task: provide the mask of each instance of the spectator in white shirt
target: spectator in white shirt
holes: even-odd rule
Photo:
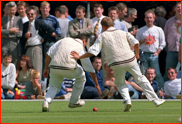
[[[177,73],[176,69],[172,68],[169,68],[167,71],[167,76],[168,74],[169,81],[166,81],[164,84],[164,89],[165,93],[163,94],[166,99],[175,99],[178,94],[180,94],[181,90],[181,78],[179,79],[177,79]]]
[[[4,54],[3,59],[3,63],[1,65],[1,99],[13,99],[14,95],[14,92],[11,90],[13,89],[15,85],[16,69],[14,64],[10,62],[12,61],[12,55],[8,54]]]

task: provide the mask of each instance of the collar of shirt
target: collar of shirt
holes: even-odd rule
[[[111,27],[107,29],[108,31],[116,29],[115,27]]]
[[[34,26],[35,20],[34,20],[31,22],[28,23],[31,24],[33,26]]]
[[[11,19],[8,14],[8,19],[9,21]],[[15,16],[12,17],[13,21]]]
[[[81,19],[82,21],[83,24],[84,19],[85,18]],[[77,20],[80,22],[80,20],[78,18]]]

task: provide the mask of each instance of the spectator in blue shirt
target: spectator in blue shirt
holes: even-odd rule
[[[122,22],[121,22],[118,20],[117,19],[119,11],[117,7],[115,6],[113,6],[109,8],[108,11],[108,15],[112,20],[114,24],[114,27],[117,29],[122,30],[126,32],[128,32],[128,29],[127,29],[125,24]]]
[[[45,22],[47,24],[53,27],[54,27],[55,31],[55,32],[52,33],[52,37],[50,38],[48,42],[44,43],[43,44],[43,57],[45,57],[46,53],[51,46],[56,42],[56,38],[54,37],[60,37],[61,35],[61,30],[59,24],[59,23],[56,17],[52,15],[51,16],[49,12],[50,10],[50,4],[48,2],[44,1],[41,3],[40,11],[41,9],[41,13],[42,15],[36,19],[43,19]]]
[[[107,96],[109,92],[109,90],[108,89],[104,87],[104,81],[103,74],[101,68],[102,64],[101,59],[100,57],[96,57],[92,59],[94,60],[93,61],[92,63],[94,70],[95,68],[97,78],[101,91],[101,96],[98,96],[97,92],[98,92],[96,88],[95,89],[95,84],[90,75],[88,72],[85,72],[86,77],[86,81],[84,89],[81,96],[82,99],[94,99],[107,98]]]

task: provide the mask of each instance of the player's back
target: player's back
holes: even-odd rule
[[[75,59],[71,59],[71,54],[70,56],[71,51],[75,51],[79,53],[84,50],[84,47],[81,40],[77,39],[69,38],[66,38],[62,39],[57,48],[57,52],[56,50],[54,57],[53,55],[50,65],[61,66],[65,67],[74,68],[76,67],[76,63],[77,63]]]
[[[129,43],[127,39],[127,33],[121,30],[118,30],[114,28],[112,30],[108,30],[101,34],[102,36],[102,44],[104,52],[105,53],[108,64],[110,64],[114,62],[117,62],[133,58],[135,56],[133,51],[130,48]]]

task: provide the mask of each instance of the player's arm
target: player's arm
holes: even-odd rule
[[[89,73],[95,84],[95,88],[98,90],[98,94],[100,97],[101,93],[100,86],[99,86],[96,75],[95,73],[89,72]]]
[[[135,54],[137,60],[140,58],[139,53],[139,44],[135,44],[134,46]]]
[[[49,70],[48,71],[48,66],[51,60],[51,57],[50,56],[46,54],[45,64],[44,69],[43,76],[46,78],[48,78]]]
[[[76,51],[73,51],[70,53],[73,57],[70,58],[81,59],[87,58],[92,56],[94,55],[90,53],[86,53],[80,56],[79,55]]]

